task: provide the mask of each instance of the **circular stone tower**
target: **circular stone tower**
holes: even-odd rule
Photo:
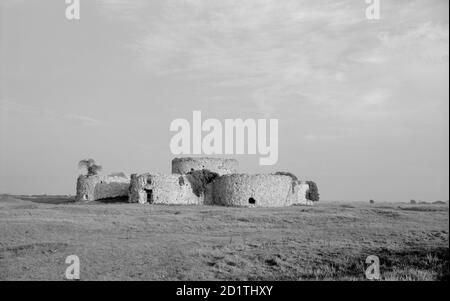
[[[297,199],[297,187],[296,183],[291,177],[284,175],[262,174],[249,175],[245,174],[232,174],[219,177],[213,184],[213,203],[216,205],[244,207],[278,207],[289,206],[295,204]]]
[[[82,201],[94,201],[95,199],[95,188],[97,184],[101,181],[100,177],[96,175],[86,176],[88,175],[80,175],[77,180],[76,195],[76,200],[77,202]]]
[[[205,169],[216,173],[220,175],[231,174],[236,173],[238,168],[238,161],[234,159],[210,158],[201,157],[197,158],[193,157],[187,157],[183,158],[174,158],[172,161],[172,173],[177,174],[185,174],[197,170],[201,170]]]

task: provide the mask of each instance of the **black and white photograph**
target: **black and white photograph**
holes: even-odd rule
[[[399,282],[422,281],[441,282],[449,279],[449,0],[0,0],[0,282],[23,281],[147,281],[173,284],[163,293],[168,297],[194,296],[204,300],[215,296],[279,296],[280,285],[319,282]]]

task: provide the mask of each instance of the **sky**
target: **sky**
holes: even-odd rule
[[[170,172],[172,155],[169,144],[174,133],[169,131],[170,122],[177,118],[192,119],[193,110],[201,110],[203,118],[279,119],[279,157],[276,165],[260,167],[257,155],[236,155],[231,157],[240,160],[240,172],[263,173],[288,170],[303,179],[313,180],[318,184],[322,200],[368,201],[448,200],[449,162],[449,2],[445,0],[381,0],[381,19],[369,21],[365,15],[367,4],[362,0],[81,0],[80,20],[66,20],[64,0],[0,0],[0,193],[29,194],[74,194],[79,160],[92,157],[103,166],[105,174],[122,171],[127,173]]]

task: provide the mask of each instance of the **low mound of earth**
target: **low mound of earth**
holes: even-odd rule
[[[165,206],[94,202],[86,204],[75,204],[71,196],[14,196],[2,195],[0,199],[0,280],[63,280],[66,267],[65,258],[73,253],[80,258],[81,280],[365,280],[366,256],[375,255],[379,257],[382,280],[449,280],[449,241],[448,237],[449,211],[448,204],[415,205],[388,203],[370,204],[366,203],[320,202],[315,207],[257,208],[238,208],[203,206]]]

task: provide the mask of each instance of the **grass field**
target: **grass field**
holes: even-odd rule
[[[63,280],[66,268],[65,257],[74,254],[80,258],[81,280],[365,280],[366,256],[375,255],[379,257],[382,280],[449,280],[449,205],[419,205],[380,203],[371,205],[366,203],[320,202],[314,207],[262,208],[234,208],[203,206],[157,206],[120,203],[110,204],[99,203],[81,204],[68,203],[70,197],[37,197],[1,196],[0,201],[0,280]]]

